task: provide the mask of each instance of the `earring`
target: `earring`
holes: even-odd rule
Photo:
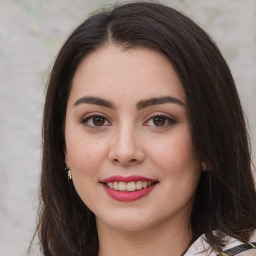
[[[207,165],[205,162],[202,162],[201,165],[201,170],[205,172],[209,171],[208,170]]]
[[[66,167],[65,166],[66,173],[67,171],[68,181],[71,181],[72,179],[72,175],[71,170]]]

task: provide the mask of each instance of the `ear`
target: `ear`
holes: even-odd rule
[[[207,162],[203,161],[201,161],[201,166],[202,170],[206,172],[209,171],[209,167]]]
[[[65,163],[67,168],[70,169],[70,166],[69,162],[67,150],[65,149],[64,153],[65,155]]]

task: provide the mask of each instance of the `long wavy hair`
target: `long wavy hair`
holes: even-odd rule
[[[76,70],[82,59],[86,57],[89,53],[106,44],[114,44],[127,48],[145,47],[162,53],[169,59],[177,73],[186,93],[188,108],[188,114],[193,143],[201,159],[211,166],[207,172],[202,172],[190,218],[190,226],[192,230],[192,238],[191,243],[204,233],[211,247],[220,252],[225,243],[223,238],[226,234],[234,237],[242,241],[247,241],[256,227],[256,196],[248,138],[244,116],[234,82],[230,70],[213,40],[199,27],[191,20],[175,10],[160,4],[137,2],[117,6],[111,9],[101,11],[95,14],[82,23],[69,37],[61,49],[53,66],[47,88],[44,111],[43,124],[43,142],[40,205],[37,233],[39,237],[42,251],[44,256],[96,256],[98,252],[98,242],[95,216],[87,207],[78,196],[72,183],[68,181],[65,169],[64,149],[65,145],[64,128],[66,108],[73,77]]]

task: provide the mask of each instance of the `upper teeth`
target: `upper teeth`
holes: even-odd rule
[[[127,182],[120,182],[114,181],[116,182],[109,182],[105,184],[112,189],[122,191],[133,191],[137,190],[151,186],[152,182],[142,181],[134,181],[126,183]]]

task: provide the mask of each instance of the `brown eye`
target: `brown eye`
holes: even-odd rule
[[[153,122],[155,126],[161,126],[165,125],[166,119],[165,117],[158,116],[153,118]]]
[[[92,121],[95,126],[103,126],[105,123],[105,118],[101,116],[97,116],[93,117]]]
[[[154,127],[159,129],[164,128],[170,127],[176,123],[176,121],[172,118],[166,115],[159,114],[155,114],[155,115],[150,117],[144,124],[146,126]]]
[[[102,115],[94,114],[91,115],[81,120],[81,124],[82,123],[86,126],[90,128],[99,128],[107,126],[111,126],[111,124],[108,120],[107,118]]]

